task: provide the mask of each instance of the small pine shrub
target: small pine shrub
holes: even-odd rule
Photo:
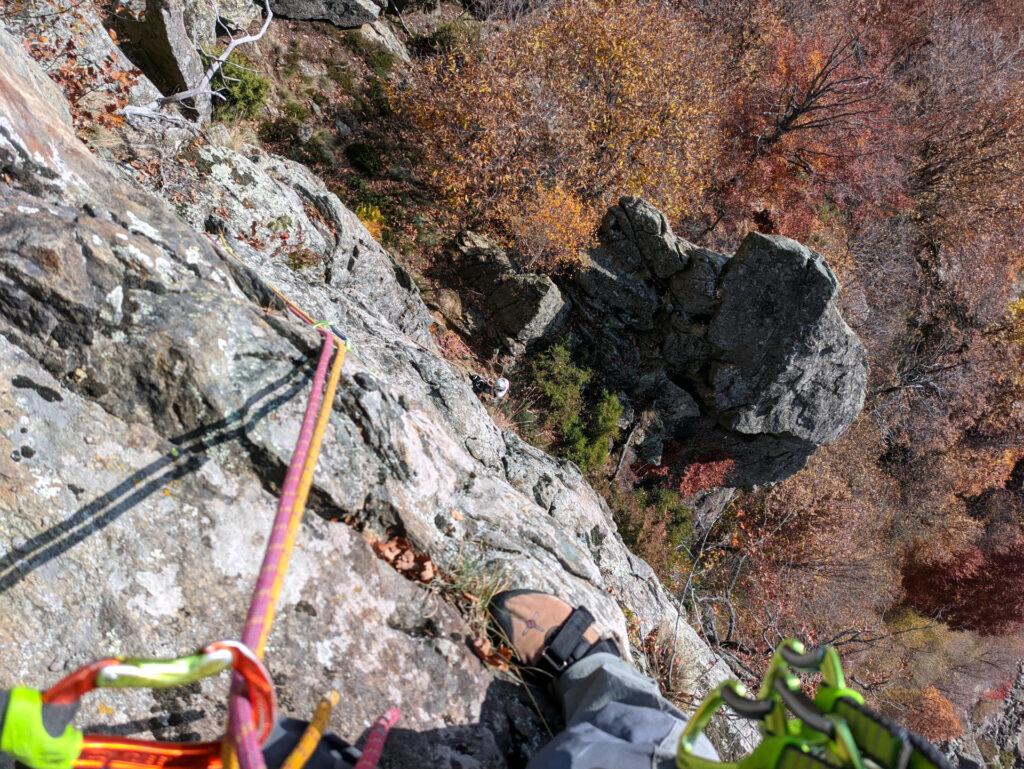
[[[603,390],[598,401],[585,424],[577,423],[572,426],[572,443],[566,455],[574,461],[586,472],[598,469],[608,461],[610,447],[619,434],[618,420],[622,417],[623,407],[618,397]]]
[[[345,147],[345,156],[354,169],[369,177],[376,177],[381,175],[385,169],[385,164],[381,149],[376,145],[365,142],[354,142]]]
[[[254,118],[264,106],[270,90],[270,82],[253,70],[250,62],[239,54],[234,52],[214,78],[211,84],[214,92],[221,94],[225,99],[214,98],[214,112],[216,119],[227,122]]]
[[[558,343],[552,346],[539,355],[533,363],[533,380],[547,402],[548,410],[545,419],[545,426],[563,435],[569,433],[573,425],[579,422],[584,400],[584,389],[592,377],[592,373],[574,364],[570,350],[565,344]]]
[[[533,383],[543,396],[547,407],[544,423],[545,428],[555,434],[564,456],[577,463],[584,472],[591,472],[600,468],[607,462],[611,443],[619,436],[618,422],[622,414],[622,405],[617,396],[602,389],[595,399],[587,397],[587,388],[593,377],[593,372],[575,363],[567,344],[560,343],[552,346],[538,356],[532,366]]]

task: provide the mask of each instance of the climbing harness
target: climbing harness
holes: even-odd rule
[[[863,696],[847,686],[838,653],[833,647],[826,646],[806,651],[802,642],[787,638],[776,650],[757,697],[748,699],[745,688],[736,680],[725,681],[710,693],[683,730],[677,752],[677,769],[874,769],[951,769],[950,764],[937,748],[926,740],[865,707]],[[714,715],[725,707],[741,717],[759,722],[763,740],[750,754],[735,762],[718,762],[695,754],[696,743]],[[806,696],[796,672],[819,673],[822,680],[813,698]]]
[[[298,439],[288,466],[273,525],[245,621],[241,641],[223,641],[211,644],[189,656],[162,660],[108,658],[86,665],[44,692],[16,687],[5,699],[0,691],[0,749],[32,769],[155,769],[265,769],[262,747],[273,729],[277,716],[273,684],[262,662],[285,576],[306,505],[348,347],[348,339],[326,322],[314,320],[277,289],[267,284],[289,312],[317,331],[323,340]],[[81,697],[97,688],[162,688],[186,685],[230,669],[232,673],[227,737],[213,742],[166,742],[138,740],[116,736],[85,734],[69,725]],[[282,769],[301,769],[316,749],[339,698],[335,691],[322,698],[308,727],[282,765]],[[391,708],[374,723],[357,765],[358,769],[374,769],[388,732],[400,716],[397,708]]]

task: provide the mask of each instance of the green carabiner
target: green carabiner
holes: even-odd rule
[[[221,672],[231,667],[233,656],[231,649],[225,648],[207,652],[201,652],[173,659],[124,659],[117,663],[103,668],[96,675],[95,686],[105,688],[168,688],[186,685]]]

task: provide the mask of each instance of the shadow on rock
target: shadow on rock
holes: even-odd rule
[[[456,724],[442,728],[419,731],[397,728],[391,732],[381,761],[382,769],[410,769],[414,767],[431,766],[440,769],[456,769],[462,767],[478,767],[482,769],[523,769],[536,752],[563,728],[562,714],[544,687],[519,685],[508,681],[495,680],[489,685],[482,703],[478,723]]]
[[[174,448],[145,467],[133,473],[115,487],[79,509],[62,521],[19,544],[0,559],[0,593],[5,592],[22,581],[30,574],[117,520],[121,516],[170,483],[195,473],[205,464],[207,450],[243,437],[255,424],[302,392],[311,376],[311,366],[296,368],[252,394],[241,407],[220,420],[190,431],[173,439]],[[264,483],[270,483],[272,479],[264,475]]]

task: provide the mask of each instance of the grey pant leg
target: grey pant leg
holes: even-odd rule
[[[614,654],[596,653],[578,662],[558,678],[555,684],[556,693],[563,701],[567,728],[533,757],[527,769],[674,769],[678,742],[686,721],[685,716],[661,695],[656,682],[642,675],[631,665]],[[702,736],[696,746],[695,753],[717,761],[718,756],[708,740]]]

